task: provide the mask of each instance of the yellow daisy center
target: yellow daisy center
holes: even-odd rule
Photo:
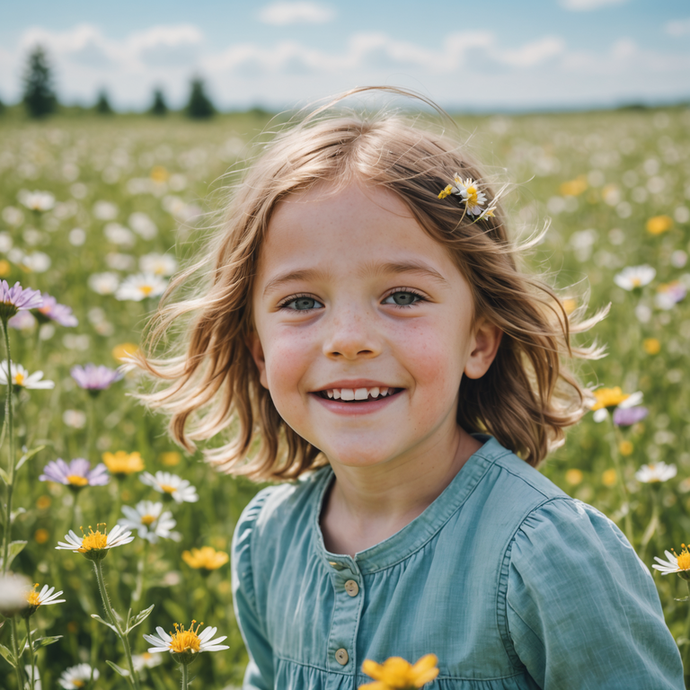
[[[148,514],[141,516],[141,523],[147,526],[150,526],[157,519],[155,516]]]
[[[145,296],[149,296],[152,292],[153,290],[153,286],[147,285],[141,285],[139,289]]]
[[[82,487],[88,485],[88,480],[86,477],[79,475],[68,475],[66,478],[70,485],[78,487]]]
[[[677,560],[678,562],[678,567],[683,570],[690,570],[690,553],[684,551],[679,555]]]
[[[25,379],[24,374],[20,373],[22,372],[17,372],[15,375],[15,384],[20,386],[23,385]]]
[[[170,650],[175,653],[194,652],[200,652],[201,643],[197,633],[200,627],[203,623],[197,625],[196,630],[194,628],[195,621],[193,620],[189,630],[185,630],[183,626],[175,625],[175,633],[171,633],[172,640],[169,644]]]
[[[38,586],[38,583],[36,583],[31,591],[27,595],[27,599],[29,606],[36,607],[40,606],[40,598],[39,594],[36,590]]]
[[[160,484],[160,487],[164,493],[172,494],[176,492],[177,491],[177,487],[170,485],[164,484]]]
[[[105,549],[107,546],[107,534],[104,527],[103,533],[98,529],[101,525],[97,525],[97,530],[94,532],[90,526],[89,529],[90,531],[88,535],[84,535],[81,548],[77,549],[79,553],[85,553],[89,551]]]
[[[602,388],[594,391],[596,402],[592,407],[593,411],[603,408],[616,407],[630,396],[627,394],[623,394],[620,387],[615,387],[613,388]]]
[[[77,688],[81,688],[86,686],[86,682],[82,680],[75,679],[71,681],[73,685]]]
[[[636,276],[631,279],[631,283],[633,287],[640,287],[641,285],[641,279],[638,277]]]
[[[472,206],[477,205],[477,190],[474,186],[466,187],[467,197],[467,205]]]

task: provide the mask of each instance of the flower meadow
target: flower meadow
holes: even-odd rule
[[[243,166],[267,120],[237,113],[200,125],[172,118],[163,123],[137,116],[63,118],[37,123],[6,120],[0,132],[0,321],[2,326],[0,483],[2,487],[0,559],[0,676],[6,688],[113,688],[240,687],[247,656],[233,615],[228,551],[233,528],[244,506],[259,488],[242,479],[225,477],[173,445],[165,434],[165,420],[146,411],[131,394],[143,385],[137,373],[120,366],[141,344],[144,326],[175,271],[194,255],[215,220],[208,214],[222,203],[225,187],[236,179],[229,169]],[[503,197],[514,232],[524,237],[550,221],[550,228],[526,259],[561,291],[565,309],[592,314],[610,304],[609,316],[578,341],[598,340],[608,356],[581,366],[579,375],[594,390],[590,411],[541,469],[569,494],[594,505],[620,526],[654,576],[668,623],[687,664],[690,655],[690,453],[690,389],[685,383],[690,355],[690,109],[678,108],[563,114],[458,118],[471,149],[500,184],[511,183]],[[363,669],[376,689],[422,687],[436,677],[434,650],[420,649],[420,659],[368,659]],[[461,179],[449,192],[481,200]]]

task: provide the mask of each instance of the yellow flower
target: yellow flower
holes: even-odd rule
[[[599,388],[593,392],[597,402],[590,408],[594,411],[605,408],[615,407],[631,396],[628,394],[623,394],[620,387],[616,387],[612,388]]]
[[[111,353],[114,359],[118,361],[123,361],[127,357],[136,353],[139,349],[137,345],[129,342],[125,342],[117,345],[112,349]]]
[[[120,450],[115,453],[105,452],[102,456],[103,462],[111,473],[117,475],[127,475],[144,470],[144,464],[139,452],[129,453]]]
[[[436,665],[438,660],[435,654],[427,654],[412,665],[400,657],[390,657],[381,665],[366,659],[361,667],[364,672],[376,681],[359,686],[359,690],[413,690],[417,688],[421,688],[427,683],[435,679],[439,672]]]
[[[218,569],[228,562],[229,558],[228,553],[221,551],[217,551],[213,548],[209,546],[205,546],[200,549],[193,548],[191,551],[185,550],[182,555],[183,560],[191,567],[197,569],[201,569],[209,571]]]
[[[162,166],[156,166],[151,170],[150,177],[154,182],[161,183],[165,182],[169,179],[169,174],[166,168]]]
[[[51,506],[52,500],[49,496],[45,495],[41,495],[36,501],[36,505],[39,510],[47,510]]]
[[[40,528],[35,531],[34,536],[35,541],[39,544],[43,544],[47,542],[50,536],[47,530],[42,528]]]
[[[619,451],[623,456],[627,456],[631,455],[634,449],[633,444],[629,441],[625,440],[620,442],[619,447]]]
[[[647,354],[651,355],[655,355],[659,353],[661,349],[661,344],[659,340],[655,338],[648,338],[643,341],[643,348]]]
[[[159,458],[162,463],[166,466],[172,467],[179,464],[181,460],[181,456],[179,452],[175,451],[168,451],[160,454]]]
[[[571,315],[577,306],[577,301],[573,298],[565,298],[562,302],[563,307],[567,315]]]
[[[605,486],[610,487],[616,484],[617,479],[617,475],[616,470],[612,469],[608,469],[602,473],[602,481]]]
[[[449,196],[452,192],[453,187],[451,185],[447,185],[438,195],[438,199],[443,199]]]
[[[10,263],[6,260],[2,259],[1,261],[0,259],[0,277],[6,277],[10,272],[11,268]]]
[[[668,215],[659,215],[661,216],[656,216],[649,219],[646,224],[646,228],[649,233],[655,235],[661,234],[669,230],[673,225],[673,221]]]
[[[562,196],[578,196],[588,189],[588,184],[585,176],[580,176],[573,180],[565,182],[560,185],[559,191]]]
[[[583,473],[578,469],[570,469],[565,473],[565,478],[568,483],[573,486],[580,484],[583,480]]]

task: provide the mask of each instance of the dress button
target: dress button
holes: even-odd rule
[[[354,597],[358,595],[359,591],[359,587],[355,579],[346,581],[344,586],[346,591],[349,596]]]
[[[348,652],[343,648],[339,648],[335,654],[335,658],[338,663],[343,666],[347,664],[349,660]]]

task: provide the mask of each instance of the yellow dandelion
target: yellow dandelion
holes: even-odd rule
[[[421,658],[413,665],[400,657],[390,657],[381,665],[369,660],[365,660],[362,666],[362,671],[376,681],[359,686],[359,690],[412,690],[422,687],[436,678],[439,672],[436,654],[427,654]]]
[[[668,215],[659,215],[649,219],[646,224],[646,228],[649,233],[653,235],[659,235],[671,229],[673,225],[673,221]]]
[[[224,565],[228,562],[229,558],[228,553],[221,551],[217,551],[212,547],[206,546],[199,549],[193,548],[191,551],[185,550],[182,555],[184,562],[191,567],[195,569],[202,569],[208,571],[216,570]]]
[[[631,442],[627,440],[620,441],[620,443],[618,448],[621,455],[628,456],[632,454],[634,447]]]
[[[565,475],[566,482],[572,486],[575,486],[579,484],[583,481],[584,476],[581,470],[577,469],[568,469]]]
[[[655,338],[648,338],[643,341],[643,348],[647,354],[651,355],[655,355],[659,353],[661,349],[661,344],[659,340]]]
[[[607,469],[602,474],[602,482],[605,486],[610,487],[614,486],[617,481],[617,475],[616,470],[612,469]]]
[[[120,450],[115,453],[107,452],[103,453],[102,458],[105,465],[112,474],[124,476],[144,470],[144,463],[139,452],[128,453]]]

